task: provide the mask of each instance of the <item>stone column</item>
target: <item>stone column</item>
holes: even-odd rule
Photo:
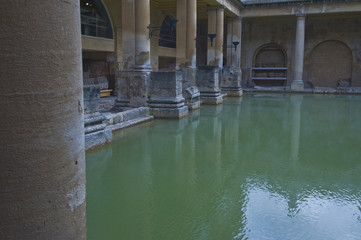
[[[150,0],[128,0],[126,1],[122,1],[122,18],[123,30],[122,35],[123,57],[123,70],[117,78],[118,89],[117,94],[117,99],[115,103],[115,109],[123,110],[126,107],[136,107],[145,106],[147,103],[147,99],[151,67],[150,64],[150,41],[147,27],[150,23]]]
[[[182,91],[185,98],[185,105],[188,106],[189,110],[192,110],[200,108],[200,95],[198,90],[196,86],[196,49],[195,44],[197,21],[197,0],[177,0],[177,46],[176,50],[177,58],[177,70],[181,70],[183,74]]]
[[[222,8],[218,8],[217,11],[216,30],[215,47],[215,63],[218,67],[222,68],[223,66],[223,49],[224,29],[224,9]]]
[[[228,66],[232,64],[232,60],[233,50],[230,46],[232,46],[233,36],[233,19],[229,18],[231,19],[227,19],[227,48],[226,65]]]
[[[213,39],[213,43],[210,42],[208,37],[207,42],[208,40],[207,55],[207,65],[210,66],[218,66],[218,64],[216,64],[216,39]],[[217,34],[217,13],[217,9],[209,9],[208,12],[208,34]]]
[[[196,30],[197,24],[197,1],[195,0],[188,0],[187,3],[187,14],[186,35],[187,35],[186,42],[186,66],[193,67],[197,66],[196,65],[196,51],[195,42],[196,34],[197,28]]]
[[[179,70],[186,65],[186,59],[187,37],[187,33],[186,29],[187,23],[187,1],[189,0],[177,0],[176,11],[177,20],[178,20],[176,27],[176,69]],[[195,45],[194,40],[193,43]]]
[[[147,27],[150,23],[150,0],[135,0],[135,69],[145,69],[150,70],[150,40],[148,35],[148,31]]]
[[[300,14],[298,15],[297,16],[297,24],[296,33],[295,48],[294,69],[294,78],[292,81],[291,86],[291,90],[297,91],[298,90],[303,90],[304,88],[304,84],[302,79],[303,77],[303,68],[304,56],[305,34],[305,18],[306,18],[305,14]]]
[[[227,65],[231,65],[234,67],[240,68],[241,58],[241,47],[242,29],[242,18],[238,18],[233,20],[233,31],[232,48],[231,48],[233,52],[232,55],[232,63]],[[233,42],[239,42],[235,50],[234,47]]]
[[[0,160],[0,200],[0,239],[86,239],[85,169],[82,72],[80,11],[78,0],[56,1],[39,0],[28,4],[21,0],[2,1],[0,5],[0,60],[1,64],[0,71]]]
[[[242,23],[242,18],[234,19],[228,22],[227,43],[228,48],[227,49],[227,66],[224,67],[222,76],[221,81],[222,92],[227,94],[227,96],[239,97],[243,95],[243,92],[241,86],[242,72],[240,67],[241,55],[241,45]],[[235,49],[233,42],[239,42]]]

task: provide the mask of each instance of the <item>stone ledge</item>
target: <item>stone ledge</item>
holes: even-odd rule
[[[129,127],[142,123],[155,119],[154,118],[153,116],[148,116],[146,117],[140,117],[130,120],[118,123],[113,125],[109,125],[106,129],[107,130],[111,130],[112,132],[125,128]]]
[[[112,131],[107,129],[104,129],[104,130],[91,133],[85,135],[85,150],[87,151],[101,146],[112,142]]]

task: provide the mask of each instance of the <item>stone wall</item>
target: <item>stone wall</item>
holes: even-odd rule
[[[361,38],[361,18],[350,14],[336,15],[313,15],[306,16],[305,55],[303,79],[306,88],[319,87],[331,87],[344,86],[361,87],[361,81]],[[249,87],[254,86],[251,79],[252,73],[251,67],[255,66],[255,55],[260,48],[266,44],[274,43],[284,50],[286,57],[287,77],[286,85],[289,86],[293,78],[294,50],[296,27],[296,16],[286,16],[283,17],[246,18],[243,22],[242,45],[242,86]]]

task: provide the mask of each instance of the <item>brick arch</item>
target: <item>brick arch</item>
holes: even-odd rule
[[[347,86],[351,86],[352,62],[352,53],[350,49],[346,44],[341,41],[335,40],[328,40],[318,44],[311,52],[307,65],[307,69],[308,81],[312,86],[317,87],[330,87],[335,88],[339,86],[345,87]]]

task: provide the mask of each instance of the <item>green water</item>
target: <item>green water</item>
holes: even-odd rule
[[[278,94],[245,94],[243,98],[227,99],[222,106],[202,106],[201,110],[182,120],[158,120],[143,126],[124,131],[117,135],[112,145],[87,154],[87,218],[88,240],[109,239],[140,240],[208,240],[247,239],[254,240],[273,239],[277,240],[288,239],[316,240],[327,239],[353,240],[361,239],[361,96],[286,95]]]

